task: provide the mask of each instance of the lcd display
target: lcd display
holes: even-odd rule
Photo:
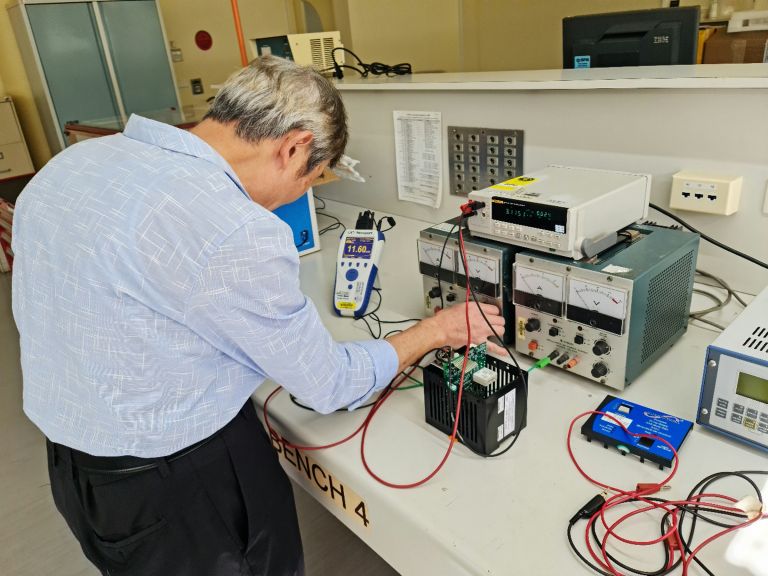
[[[738,376],[736,392],[737,394],[757,401],[768,405],[768,380],[766,379],[742,372]]]
[[[343,255],[346,258],[371,259],[374,240],[373,238],[368,238],[348,237],[345,241]]]
[[[566,234],[567,208],[517,200],[495,196],[492,199],[492,208],[491,215],[493,220],[550,231],[562,234]]]

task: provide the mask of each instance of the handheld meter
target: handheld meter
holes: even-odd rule
[[[338,253],[336,274],[334,290],[334,311],[341,316],[360,317],[365,313],[377,274],[379,261],[384,245],[384,234],[374,227],[373,213],[363,213],[359,219],[355,229],[346,231],[342,234]],[[370,229],[363,228],[369,223]]]

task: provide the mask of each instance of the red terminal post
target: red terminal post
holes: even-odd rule
[[[565,366],[566,369],[571,369],[577,365],[580,360],[577,356],[576,358],[572,358],[570,361],[569,360]]]
[[[485,202],[477,201],[473,200],[469,200],[468,202],[460,206],[462,216],[466,217],[470,217],[476,215],[478,210],[486,206]]]

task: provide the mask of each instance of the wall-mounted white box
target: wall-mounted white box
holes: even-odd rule
[[[682,171],[673,175],[673,181],[670,202],[670,207],[676,209],[723,215],[730,215],[738,211],[743,178],[739,176],[733,176],[709,174]]]

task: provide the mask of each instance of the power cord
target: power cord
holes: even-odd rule
[[[705,271],[697,269],[696,274],[713,281],[721,288],[726,291],[726,298],[721,300],[720,296],[708,291],[697,288],[693,288],[693,292],[703,295],[713,301],[716,305],[707,308],[690,312],[689,317],[692,321],[698,321],[712,326],[721,330],[726,328],[722,325],[703,317],[707,315],[720,310],[730,303],[731,299],[737,300],[742,306],[746,307],[746,303],[723,279]]]
[[[316,213],[317,215],[332,219],[335,222],[319,230],[319,235],[323,235],[327,232],[341,228],[343,233],[347,229],[340,219],[330,214],[317,210]]]
[[[385,75],[390,77],[400,75],[407,75],[412,73],[412,68],[410,63],[403,63],[392,65],[392,66],[378,62],[373,62],[369,64],[364,63],[353,51],[343,47],[336,47],[331,52],[333,67],[322,71],[334,70],[334,77],[341,80],[344,76],[342,68],[347,68],[356,71],[362,78],[366,78],[370,74],[376,76]],[[336,51],[343,51],[353,56],[360,67],[341,64],[337,62],[335,55]]]
[[[758,259],[733,248],[701,232],[671,212],[650,202],[649,207],[677,222],[690,231],[699,234],[701,238],[714,245],[730,253],[740,257],[763,268],[768,269],[768,264]]]

